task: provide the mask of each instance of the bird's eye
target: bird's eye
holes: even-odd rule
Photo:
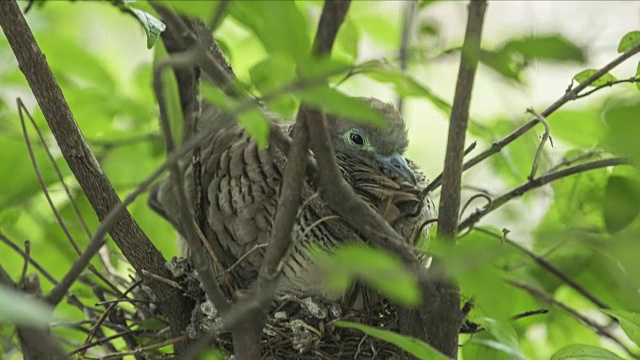
[[[363,146],[365,142],[365,138],[364,137],[361,133],[355,131],[351,131],[349,135],[349,139],[351,143],[357,146]]]

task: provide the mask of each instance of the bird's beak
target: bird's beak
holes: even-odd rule
[[[396,153],[388,157],[384,157],[380,156],[377,159],[383,169],[383,170],[400,175],[404,179],[411,183],[411,184],[416,185],[417,181],[416,177],[414,173],[409,167],[405,159],[399,154]]]

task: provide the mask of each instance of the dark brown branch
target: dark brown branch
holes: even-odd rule
[[[557,300],[551,295],[542,290],[524,283],[511,280],[504,280],[509,284],[517,288],[521,289],[542,300],[560,308],[572,316],[592,329],[598,334],[609,339],[615,343],[629,355],[634,359],[638,359],[640,358],[619,339],[612,334],[606,327],[600,325],[594,321],[581,314],[576,310],[565,304]]]
[[[479,58],[481,38],[486,1],[471,0],[469,7],[469,12],[466,32],[461,55],[460,65],[450,121],[443,175],[443,185],[439,208],[438,237],[451,242],[455,241],[458,223],[458,216],[460,208],[460,198],[462,166],[465,147],[466,132],[468,124],[471,95],[477,66]]]
[[[14,1],[0,1],[0,24],[24,74],[68,164],[97,214],[102,221],[121,201],[101,169],[80,131],[61,90],[57,83],[24,18],[20,11],[18,4]],[[157,249],[149,240],[127,211],[122,211],[116,218],[114,225],[110,229],[110,234],[127,259],[140,275],[143,268],[170,278],[170,273],[164,266],[165,260]],[[159,306],[171,321],[174,333],[179,334],[189,322],[188,302],[174,289],[162,283],[148,280],[148,284],[161,301]]]
[[[611,166],[624,165],[628,165],[631,163],[629,159],[624,157],[617,157],[608,159],[598,160],[578,165],[550,173],[545,174],[535,179],[529,181],[522,185],[515,188],[493,200],[489,207],[480,212],[473,213],[460,223],[459,230],[461,231],[477,223],[482,217],[495,210],[514,198],[521,196],[525,193],[554,181],[583,172]]]
[[[572,88],[540,114],[542,117],[547,118],[567,103],[582,97],[580,93],[582,91],[620,64],[636,54],[640,52],[640,45],[638,45],[624,53],[603,67],[583,82]],[[499,152],[505,147],[523,135],[538,123],[537,119],[533,118],[515,130],[504,138],[492,144],[489,148],[468,161],[464,163],[463,171],[467,170],[481,162],[487,158]],[[443,176],[439,175],[429,185],[425,190],[425,194],[435,189],[441,185]]]

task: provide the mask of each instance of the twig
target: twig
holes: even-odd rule
[[[177,201],[180,221],[183,225],[184,237],[191,249],[191,258],[198,273],[198,277],[202,283],[203,289],[218,310],[222,312],[228,311],[231,307],[226,297],[222,291],[206,258],[202,252],[198,250],[200,242],[198,234],[195,229],[195,223],[186,198],[183,174],[179,164],[174,162],[170,169],[170,176],[175,184],[174,189]],[[157,64],[154,69],[153,86],[159,108],[161,128],[164,136],[166,153],[172,153],[175,148],[164,91],[165,91],[162,78],[163,72],[171,66],[184,66],[193,64],[195,51],[181,54],[177,54]]]
[[[542,117],[547,118],[556,111],[569,102],[578,99],[581,91],[585,89],[617,66],[631,57],[640,52],[640,45],[637,46],[622,54],[603,67],[583,82],[572,88],[568,89],[563,96],[552,104],[540,114]],[[505,147],[523,135],[538,123],[537,119],[533,118],[502,139],[493,143],[489,148],[468,161],[463,165],[463,171],[467,170],[481,162],[487,158],[499,152]],[[429,185],[424,191],[424,195],[428,193],[441,185],[443,176],[439,175]]]
[[[117,305],[117,303],[113,303],[102,313],[90,330],[86,339],[83,346],[68,354],[71,355],[78,353],[80,358],[84,358],[83,357],[87,349],[92,346],[88,346],[98,330],[109,314]],[[119,297],[119,299],[123,299],[132,291],[141,284],[141,281],[136,281],[127,289]]]
[[[107,354],[99,358],[102,360],[106,360],[114,358],[120,358],[124,356],[131,355],[141,354],[142,353],[161,348],[178,343],[179,342],[185,341],[189,338],[185,335],[180,335],[180,336],[155,344],[143,347],[133,350],[115,353]]]
[[[533,316],[547,314],[549,313],[549,310],[545,309],[540,309],[536,310],[532,310],[523,312],[524,313],[517,314],[511,317],[512,320],[517,320],[528,317]]]
[[[640,78],[636,77],[632,77],[632,78],[620,80],[612,81],[608,82],[589,91],[583,94],[577,95],[576,95],[575,99],[579,99],[585,97],[586,97],[602,89],[615,85],[623,83],[636,83],[640,82]]]
[[[544,125],[545,131],[540,142],[536,151],[531,171],[529,177],[528,175],[528,180],[533,180],[536,174],[539,163],[540,158],[542,154],[542,151],[547,140],[550,140],[550,128],[548,123],[546,119],[537,113],[532,109],[528,109],[527,112],[535,116],[538,122],[542,123]],[[550,144],[553,146],[553,143]]]
[[[142,274],[146,277],[151,278],[157,281],[162,282],[184,293],[185,289],[176,282],[166,278],[164,278],[158,275],[145,270],[142,270]]]
[[[17,98],[17,104],[22,132],[27,148],[36,176],[47,201],[57,221],[76,253],[82,256],[82,252],[70,232],[52,200],[37,162],[29,136],[27,131],[23,113],[23,110],[35,127],[35,121],[31,115],[24,106],[23,102]],[[120,291],[105,277],[94,268],[92,272],[108,286],[117,293]],[[62,294],[58,293],[54,296],[61,296],[58,300],[56,297],[50,298],[54,306],[60,301],[66,292],[66,288]],[[93,252],[93,254],[87,254],[89,260],[99,249],[95,250],[89,248],[91,245],[91,241],[87,250]],[[44,142],[43,144],[53,163],[55,168],[57,168],[48,148]],[[70,193],[67,192],[70,202],[73,203]],[[58,169],[59,180],[63,178]],[[42,140],[42,135],[38,129],[38,133]],[[76,280],[70,278],[71,283]],[[69,276],[78,276],[80,273]],[[84,268],[84,265],[79,271],[81,272]],[[66,279],[63,279],[63,284]]]
[[[630,160],[625,157],[618,157],[608,159],[598,160],[578,165],[543,175],[527,182],[494,199],[490,206],[486,211],[473,213],[460,223],[459,230],[461,231],[472,226],[476,223],[484,216],[500,207],[512,199],[521,196],[525,193],[554,181],[583,172],[612,166],[625,165],[630,165]]]
[[[561,161],[552,167],[547,171],[543,174],[548,174],[556,171],[562,167],[569,166],[575,163],[592,157],[601,155],[606,153],[603,151],[596,151],[592,150],[571,158],[564,157]]]
[[[487,201],[487,203],[483,209],[489,209],[491,206],[492,200],[490,196],[481,192],[470,197],[464,205],[461,210],[459,215],[459,219],[461,219],[469,205],[475,200],[479,198],[481,198]]]
[[[0,241],[4,242],[7,245],[13,250],[23,257],[23,259],[28,260],[30,264],[36,268],[49,282],[55,285],[59,282],[47,271],[37,262],[31,257],[27,255],[24,251],[6,236],[0,232]]]
[[[504,242],[510,245],[533,260],[544,269],[555,276],[564,283],[579,293],[594,304],[601,309],[609,309],[610,307],[563,272],[544,258],[544,257],[538,255],[514,241],[509,239],[505,234],[496,234],[489,230],[482,228],[473,228],[475,230],[499,239]]]
[[[581,314],[576,310],[554,298],[549,294],[542,290],[524,283],[515,281],[514,280],[504,279],[507,283],[517,288],[521,289],[542,300],[560,308],[592,329],[598,334],[611,340],[614,342],[629,355],[634,359],[640,358],[620,340],[612,334],[605,327],[600,325],[592,320]]]
[[[208,22],[208,27],[211,31],[215,31],[220,24],[223,19],[226,10],[229,5],[230,1],[228,0],[220,0],[212,17],[209,23]]]
[[[417,10],[418,0],[412,0],[404,4],[404,10],[402,16],[402,30],[400,42],[399,57],[399,67],[402,72],[406,72],[408,65],[410,40],[413,31],[416,18],[418,14]],[[403,114],[404,100],[402,96],[399,96],[397,102],[397,108],[400,114]]]
[[[24,254],[24,260],[23,267],[21,272],[20,281],[21,284],[25,282],[28,269],[28,267],[30,260],[30,248],[31,250],[30,244],[30,240],[29,242],[28,240],[24,242],[24,249],[25,247]]]

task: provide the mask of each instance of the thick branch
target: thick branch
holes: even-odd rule
[[[104,219],[114,207],[120,204],[120,200],[89,148],[58,85],[15,0],[0,2],[0,24],[36,99],[68,164],[92,205],[100,220]],[[165,277],[172,277],[164,265],[166,260],[149,240],[128,212],[123,210],[120,214],[109,232],[121,251],[140,275],[144,269]],[[170,318],[174,332],[180,332],[188,322],[188,306],[179,292],[163,283],[155,281],[146,281],[161,301],[159,305],[165,314]]]
[[[458,217],[460,207],[462,163],[464,154],[464,147],[469,116],[469,110],[475,74],[479,58],[481,38],[486,2],[478,0],[471,0],[469,7],[468,22],[464,41],[449,128],[443,175],[443,185],[439,209],[438,233],[439,237],[454,242],[457,231]]]

